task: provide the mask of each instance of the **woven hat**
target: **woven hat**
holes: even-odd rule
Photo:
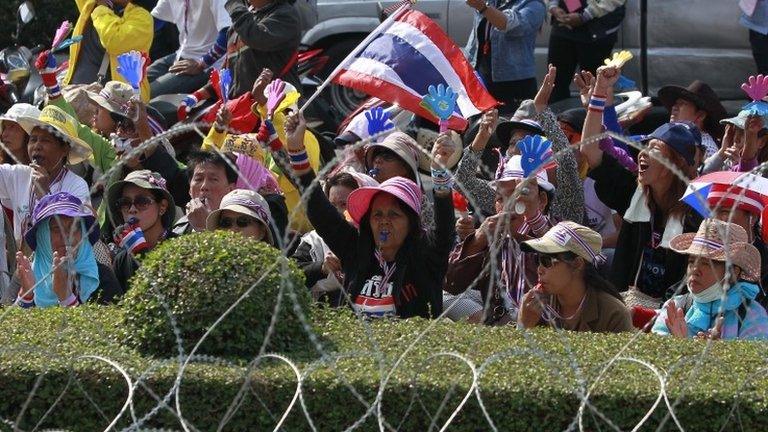
[[[419,174],[418,169],[419,165],[420,153],[418,149],[418,144],[407,134],[398,131],[390,134],[380,143],[373,144],[367,147],[365,154],[366,169],[370,170],[373,166],[374,156],[383,149],[388,150],[396,154],[411,170],[416,181],[419,182]]]
[[[521,248],[525,251],[533,251],[546,254],[554,254],[567,252],[571,252],[591,263],[596,264],[604,262],[604,258],[601,254],[602,248],[602,238],[600,234],[591,229],[571,221],[563,221],[549,229],[541,238],[525,241],[521,244]]]
[[[0,118],[0,133],[2,133],[3,127],[3,121],[10,121],[18,123],[18,119],[22,117],[26,117],[35,118],[39,117],[41,111],[36,107],[26,103],[18,103],[11,106]]]
[[[746,231],[739,225],[714,219],[704,219],[696,233],[686,233],[675,236],[670,242],[670,248],[679,253],[691,256],[696,256],[722,262],[729,262],[743,270],[743,279],[754,282],[760,280],[760,255],[756,248],[748,243],[748,236]]]
[[[254,191],[246,189],[235,189],[226,194],[222,199],[219,208],[209,214],[206,220],[206,230],[214,230],[217,228],[221,214],[224,210],[228,210],[249,216],[260,222],[265,228],[268,244],[275,245],[271,232],[272,219],[270,210],[267,202],[261,195]]]
[[[32,250],[36,250],[36,232],[41,222],[53,216],[66,216],[74,218],[82,218],[85,222],[88,238],[91,244],[95,244],[99,238],[99,232],[98,225],[95,225],[95,218],[92,211],[85,207],[80,199],[66,192],[46,195],[38,201],[34,209],[32,216],[32,225],[24,235],[25,240]]]
[[[132,87],[125,83],[117,81],[109,81],[99,93],[91,92],[87,92],[87,96],[89,100],[112,113],[120,115],[124,115],[124,108],[134,95]]]
[[[491,186],[494,187],[500,182],[525,179],[524,172],[522,166],[522,156],[518,155],[514,155],[505,162],[501,171],[497,173],[496,181],[492,182]],[[548,180],[548,173],[544,170],[539,170],[536,175],[538,186],[548,192],[553,192],[555,189],[554,185]]]
[[[129,173],[123,181],[116,182],[109,186],[106,197],[108,205],[108,209],[113,222],[122,221],[122,214],[116,203],[121,197],[125,186],[130,184],[145,189],[160,192],[164,199],[168,200],[168,210],[161,217],[162,224],[165,229],[170,229],[174,223],[175,215],[175,203],[173,198],[168,191],[165,179],[155,172],[147,170],[139,170]]]
[[[30,135],[34,128],[39,127],[56,132],[58,137],[70,145],[70,147],[67,159],[69,164],[73,165],[84,161],[92,154],[92,150],[89,145],[79,138],[78,133],[78,121],[73,118],[63,110],[53,105],[47,105],[40,113],[38,117],[29,116],[19,117],[18,122],[21,127]]]
[[[388,193],[401,201],[414,211],[419,217],[421,213],[421,203],[422,193],[420,188],[417,184],[410,180],[402,177],[394,177],[376,186],[359,188],[355,190],[349,195],[347,205],[347,210],[350,216],[355,223],[359,224],[365,214],[369,211],[372,200],[378,193]]]

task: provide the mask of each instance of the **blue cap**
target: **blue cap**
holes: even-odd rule
[[[645,138],[645,141],[653,139],[658,139],[666,144],[684,158],[689,165],[693,166],[695,162],[695,153],[696,147],[701,147],[702,136],[700,131],[697,126],[690,122],[670,122],[661,126]]]

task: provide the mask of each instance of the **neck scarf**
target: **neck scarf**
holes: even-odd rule
[[[37,283],[34,289],[35,297],[35,306],[40,307],[51,307],[59,304],[59,300],[53,289],[53,254],[50,236],[49,218],[41,221],[36,233],[37,247],[36,247],[33,265],[33,272]],[[77,276],[75,292],[81,302],[86,302],[99,286],[98,269],[92,247],[85,234],[87,230],[84,221],[80,220],[80,230],[83,236],[73,262],[74,272]]]
[[[631,200],[630,205],[624,215],[624,220],[631,223],[638,222],[652,222],[652,216],[647,201],[646,195],[641,185],[638,186]],[[660,246],[668,249],[670,241],[675,236],[683,233],[683,226],[681,218],[677,217],[670,217],[667,222],[660,244]]]
[[[688,326],[688,331],[689,337],[695,336],[696,332],[709,330],[714,324],[716,318],[722,308],[725,320],[723,324],[723,328],[734,323],[738,318],[735,312],[743,302],[750,300],[754,301],[759,291],[759,287],[753,283],[745,282],[739,282],[727,290],[725,299],[720,298],[713,301],[704,303],[694,300],[693,304],[686,314],[685,319]]]

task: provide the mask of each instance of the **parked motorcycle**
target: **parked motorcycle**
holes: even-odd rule
[[[12,35],[13,45],[0,50],[0,111],[5,112],[12,105],[19,102],[34,103],[36,91],[42,84],[41,78],[32,64],[35,55],[45,49],[41,44],[31,49],[19,43],[21,32],[24,26],[34,19],[35,11],[31,1],[25,1],[18,7],[16,31]]]

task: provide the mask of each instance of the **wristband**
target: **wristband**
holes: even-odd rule
[[[80,303],[77,297],[74,293],[70,293],[68,297],[64,300],[59,300],[59,305],[63,307],[71,307],[76,306]]]
[[[301,171],[309,169],[310,167],[309,159],[306,150],[303,150],[299,152],[288,152],[289,157],[292,168],[296,171]]]
[[[593,95],[591,96],[588,108],[589,111],[598,112],[602,113],[605,109],[606,103],[607,98],[605,96]]]

